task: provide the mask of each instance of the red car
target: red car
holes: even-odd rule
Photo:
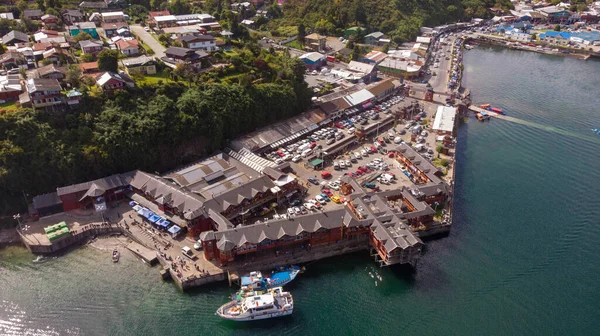
[[[280,157],[284,157],[285,155],[285,154],[281,152],[277,152],[277,155]]]
[[[312,149],[317,146],[317,143],[316,142],[312,142],[308,147],[308,148]]]
[[[377,148],[375,146],[371,146],[371,151],[372,153],[376,153],[377,152]]]
[[[360,176],[364,173],[360,170],[357,170],[355,173],[356,175]]]
[[[324,178],[322,179],[331,178],[332,174],[331,176],[331,173],[324,171],[325,172],[321,172],[321,177]]]
[[[324,189],[321,191],[329,197],[333,196],[333,193],[328,189]]]

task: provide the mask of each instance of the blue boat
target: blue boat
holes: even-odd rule
[[[283,267],[280,267],[269,276],[268,277],[264,277],[261,272],[257,271],[250,272],[249,274],[241,277],[241,285],[243,289],[252,290],[264,290],[276,287],[281,287],[293,281],[300,272],[301,268],[297,266],[287,266]]]

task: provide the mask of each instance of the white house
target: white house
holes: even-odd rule
[[[456,108],[452,107],[444,106],[439,106],[434,120],[432,129],[438,134],[452,134],[455,126]]]
[[[515,32],[513,32],[508,36],[510,40],[514,41],[523,42],[530,42],[531,40],[531,35],[527,33]]]
[[[213,51],[217,50],[215,37],[208,35],[186,35],[178,38],[182,45],[187,48],[196,50],[200,49],[206,51]]]

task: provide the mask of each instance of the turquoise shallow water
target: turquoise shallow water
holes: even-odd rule
[[[159,281],[158,270],[150,268],[124,253],[121,263],[112,264],[109,252],[99,253],[93,248],[83,248],[41,264],[31,264],[33,256],[14,248],[0,252],[0,335],[222,335],[237,334],[286,335],[347,335],[366,334],[391,335],[596,335],[600,325],[600,294],[596,287],[600,272],[600,207],[599,144],[589,130],[600,126],[600,62],[576,60],[494,48],[479,47],[465,54],[466,85],[471,88],[474,101],[501,107],[510,115],[536,124],[532,126],[499,120],[483,123],[471,119],[460,128],[454,226],[450,237],[428,243],[427,251],[415,273],[402,268],[377,269],[365,252],[315,263],[289,287],[296,300],[294,316],[251,324],[237,324],[220,320],[212,314],[232,291],[223,283],[184,294],[179,293],[172,284]],[[376,285],[369,272],[382,274],[383,281]]]

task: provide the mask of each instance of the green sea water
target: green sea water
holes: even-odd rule
[[[316,262],[288,288],[295,297],[294,314],[290,317],[245,324],[222,321],[213,314],[233,291],[225,284],[216,284],[182,295],[171,283],[160,281],[157,268],[150,268],[123,251],[121,262],[112,264],[109,253],[85,247],[39,264],[31,263],[34,257],[21,249],[11,248],[0,252],[0,335],[415,335],[598,335],[600,328],[600,292],[597,287],[600,279],[600,136],[592,135],[591,128],[600,128],[600,63],[489,47],[479,47],[465,53],[465,85],[471,88],[473,100],[479,104],[488,103],[502,108],[519,122],[496,120],[480,123],[472,119],[460,127],[455,196],[454,228],[449,237],[428,243],[426,252],[414,273],[405,268],[376,268],[366,252]],[[380,274],[382,282],[369,274]]]

